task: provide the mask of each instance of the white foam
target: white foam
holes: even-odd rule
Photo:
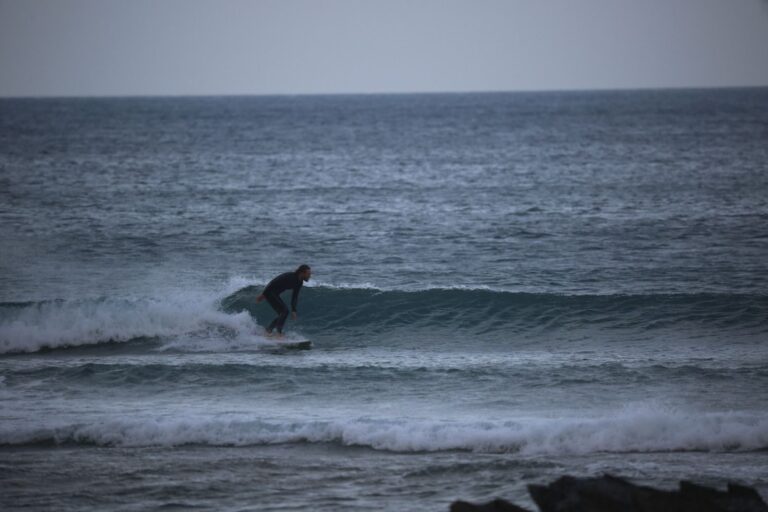
[[[331,281],[313,279],[304,286],[312,287],[327,288],[335,290],[362,290],[382,292],[399,292],[414,293],[432,291],[487,291],[503,293],[514,293],[514,291],[501,288],[495,288],[490,286],[477,284],[475,285],[450,284],[408,286],[404,287],[379,285],[369,282],[355,282],[355,283]]]
[[[351,283],[343,282],[327,281],[314,279],[304,285],[308,287],[313,287],[326,288],[340,290],[358,290],[381,291],[392,291],[390,289],[367,282]]]
[[[169,291],[157,297],[145,298],[111,298],[48,302],[37,304],[18,310],[0,323],[0,353],[19,352],[32,352],[45,348],[86,345],[107,342],[123,342],[139,337],[161,337],[176,336],[208,330],[215,326],[226,328],[236,335],[252,331],[255,326],[247,313],[232,315],[218,310],[218,302],[221,294],[189,291]]]
[[[484,452],[517,452],[527,455],[647,452],[702,451],[724,452],[761,450],[768,447],[768,415],[753,413],[687,413],[657,410],[632,410],[596,418],[533,418],[505,421],[449,421],[445,420],[368,418],[303,421],[270,420],[246,415],[190,416],[147,418],[110,418],[82,423],[35,427],[29,424],[0,430],[0,444],[25,444],[38,442],[87,443],[102,445],[140,446],[197,444],[210,445],[253,445],[287,443],[332,443],[401,452],[457,450]]]

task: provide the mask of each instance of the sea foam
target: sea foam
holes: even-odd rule
[[[235,335],[253,330],[254,324],[248,313],[230,314],[219,311],[217,297],[211,294],[195,292],[170,292],[160,297],[128,298],[109,298],[51,301],[36,303],[21,307],[3,309],[3,317],[0,321],[0,353],[32,352],[47,348],[90,345],[106,342],[123,342],[138,338],[150,338],[182,335],[212,328],[227,329]]]
[[[170,446],[187,445],[240,446],[297,443],[333,443],[345,446],[362,446],[384,451],[409,452],[456,450],[495,453],[514,452],[526,455],[560,455],[569,454],[696,451],[713,452],[754,451],[768,448],[768,415],[744,413],[697,413],[641,409],[623,411],[594,418],[529,418],[505,421],[474,421],[367,418],[294,421],[262,419],[240,415],[201,416],[106,418],[79,423],[38,426],[28,425],[0,430],[0,445],[50,444],[88,444],[110,446]]]

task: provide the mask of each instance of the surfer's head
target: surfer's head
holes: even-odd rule
[[[311,277],[311,266],[303,264],[297,268],[295,272],[299,277],[303,281],[309,281]]]

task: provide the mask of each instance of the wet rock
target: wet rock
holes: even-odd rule
[[[599,478],[584,478],[562,477],[547,486],[529,485],[528,489],[532,498],[542,512],[662,512],[666,511],[687,512],[768,512],[768,507],[756,491],[747,487],[730,484],[727,491],[720,491],[688,482],[681,482],[679,491],[665,491],[643,486],[639,486],[622,479],[606,475]]]
[[[484,504],[478,505],[463,501],[457,501],[452,504],[450,508],[450,512],[530,512],[526,509],[524,509],[508,502],[502,499],[497,499]]]
[[[633,484],[621,478],[606,475],[598,478],[577,478],[565,476],[547,485],[528,485],[529,493],[541,512],[768,512],[768,506],[756,490],[749,487],[733,484],[729,484],[725,492],[684,481],[680,483],[679,490],[667,491]],[[500,499],[481,505],[458,501],[451,505],[451,512],[520,512],[526,510]]]

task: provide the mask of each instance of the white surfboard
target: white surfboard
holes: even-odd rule
[[[292,349],[307,350],[312,348],[312,341],[305,339],[298,339],[282,337],[275,335],[268,335],[265,337],[269,340],[268,347],[277,347],[287,349]]]
[[[275,342],[275,345],[288,349],[307,350],[312,349],[312,342],[309,340],[280,340]]]
[[[269,347],[276,347],[288,349],[292,349],[307,350],[312,348],[312,342],[306,338],[296,337],[292,337],[275,333],[263,333],[262,336],[267,338]]]

